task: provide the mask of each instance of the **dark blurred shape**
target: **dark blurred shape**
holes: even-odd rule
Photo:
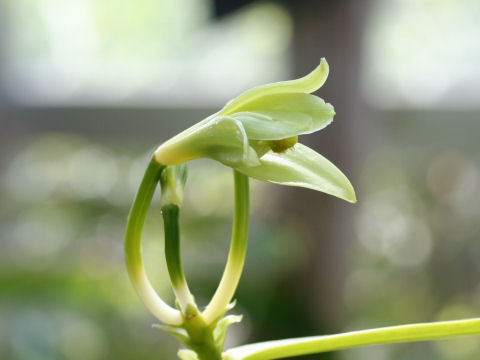
[[[214,16],[217,17],[221,17],[229,14],[247,5],[256,1],[257,0],[214,0],[213,2]]]
[[[232,13],[240,9],[249,4],[257,2],[265,2],[261,0],[213,0],[213,4],[214,16],[218,18]],[[305,7],[305,6],[309,7],[312,6],[314,7],[320,3],[326,5],[330,3],[334,5],[335,1],[327,0],[277,0],[276,2],[282,3],[293,8],[297,6]],[[343,1],[338,2],[342,3]]]

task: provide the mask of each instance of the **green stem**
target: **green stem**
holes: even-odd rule
[[[182,318],[180,312],[166,304],[158,295],[153,288],[145,273],[142,256],[141,241],[142,232],[145,221],[147,211],[150,205],[157,184],[161,173],[165,167],[152,160],[148,166],[129,214],[126,231],[125,240],[125,250],[127,269],[131,280],[138,294],[146,306],[158,319],[167,324],[178,325],[182,324]]]
[[[228,350],[225,354],[224,360],[269,360],[324,352],[368,345],[404,342],[424,341],[456,336],[471,335],[476,335],[480,334],[480,318],[432,323],[426,323],[397,326],[352,332],[334,335],[320,336],[272,341],[242,346]]]
[[[240,279],[244,264],[247,246],[249,218],[249,188],[248,177],[234,170],[235,204],[235,208],[231,244],[226,266],[222,277],[218,287],[213,297],[203,313],[206,323],[211,324],[215,323],[225,312],[235,292]]]
[[[162,207],[162,213],[164,221],[165,241],[165,253],[167,266],[172,286],[183,313],[185,313],[189,304],[193,305],[195,304],[194,299],[188,287],[185,277],[181,261],[180,251],[179,218],[179,205],[171,203]]]

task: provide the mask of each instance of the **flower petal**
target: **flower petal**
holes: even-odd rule
[[[230,115],[233,118],[241,121],[250,140],[276,140],[303,134],[311,133],[319,130],[331,123],[335,114],[333,106],[325,102],[320,98],[311,94],[297,93],[284,93],[264,96],[245,105],[240,112]]]
[[[236,169],[248,176],[261,180],[283,185],[303,187],[323,192],[345,200],[352,203],[356,202],[355,192],[351,184],[344,174],[334,165],[328,160],[313,150],[301,144],[293,145],[295,146],[283,153],[275,153],[271,151],[264,155],[260,160],[260,166],[252,167],[240,167]]]
[[[258,157],[253,149],[249,146],[248,139],[243,126],[240,121],[227,117],[217,117],[202,125],[194,129],[190,128],[164,143],[155,151],[154,157],[157,162],[164,165],[174,165],[198,158],[210,158],[232,167],[241,166],[254,166],[259,165]]]
[[[320,64],[309,74],[301,78],[293,80],[272,83],[256,87],[245,92],[240,95],[226,104],[224,108],[217,115],[228,115],[242,110],[241,108],[247,104],[261,97],[273,94],[288,93],[311,93],[319,89],[325,82],[328,76],[329,68],[326,60],[322,57]]]

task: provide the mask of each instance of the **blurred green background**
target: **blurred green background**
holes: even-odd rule
[[[252,180],[251,233],[245,271],[238,291],[236,313],[244,313],[244,322],[231,328],[227,346],[282,337],[332,333],[378,326],[478,316],[480,312],[480,54],[480,3],[475,0],[311,1],[251,2],[234,10],[233,2],[198,0],[95,1],[91,0],[3,0],[0,4],[0,359],[24,360],[175,359],[177,341],[149,326],[156,322],[140,302],[128,280],[124,264],[123,235],[128,210],[152,150],[166,139],[217,110],[230,98],[251,86],[307,74],[324,55],[331,66],[330,78],[318,94],[336,107],[336,121],[322,132],[301,139],[333,161],[348,175],[357,190],[358,204],[352,205],[303,189],[285,188]],[[205,305],[216,288],[228,251],[232,210],[231,170],[209,161],[191,162],[182,217],[183,257],[190,285],[200,304]],[[480,356],[480,339],[468,338],[440,342],[367,347],[310,357],[304,359],[364,360],[471,360]],[[148,272],[160,295],[173,302],[163,257],[162,222],[157,200],[150,213],[143,241]]]

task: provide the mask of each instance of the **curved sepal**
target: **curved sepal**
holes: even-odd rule
[[[328,76],[329,68],[326,60],[322,57],[320,64],[310,73],[303,77],[298,79],[267,84],[253,88],[243,93],[225,105],[225,107],[217,115],[228,115],[239,111],[243,111],[244,106],[253,101],[267,95],[285,93],[311,93],[319,89],[325,82]]]
[[[237,119],[243,124],[247,135],[250,140],[273,140],[282,139],[298,135],[311,133],[322,129],[332,122],[335,113],[332,105],[328,104],[320,98],[311,94],[297,93],[286,93],[284,94],[275,94],[262,97],[246,105],[241,111],[231,115],[232,118]]]
[[[334,165],[324,157],[313,150],[301,144],[298,143],[283,153],[275,153],[271,151],[265,154],[260,160],[260,166],[252,167],[240,167],[238,170],[248,176],[261,180],[283,185],[303,187],[315,190],[329,194],[345,200],[352,203],[356,202],[355,192],[351,184],[344,174]]]
[[[220,116],[212,119],[198,127],[188,129],[162,144],[154,153],[154,159],[159,163],[165,165],[174,165],[198,158],[208,158],[216,160],[228,166],[234,167],[242,164],[251,166],[258,165],[258,159],[254,150],[249,145],[246,133],[241,123],[233,118]]]

